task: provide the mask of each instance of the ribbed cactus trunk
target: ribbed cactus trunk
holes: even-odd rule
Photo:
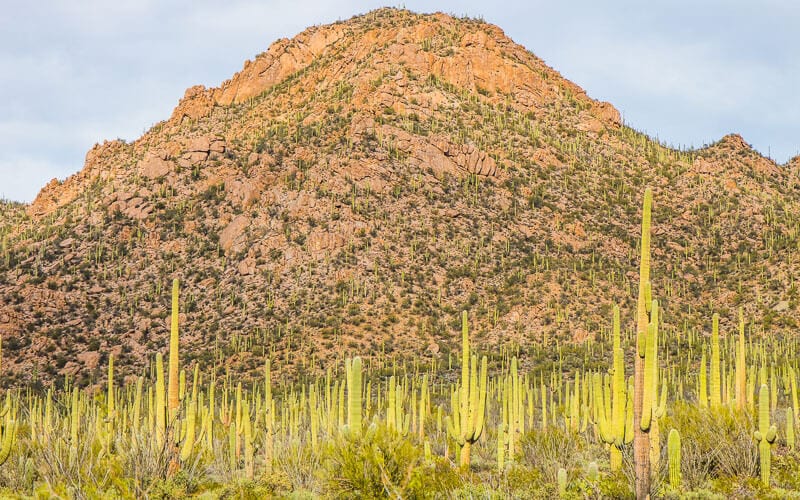
[[[766,384],[762,384],[759,393],[758,418],[758,428],[754,433],[754,438],[758,444],[759,453],[760,476],[763,486],[770,486],[771,450],[771,446],[775,442],[777,435],[777,430],[775,425],[770,423],[770,410],[769,389]]]
[[[640,278],[637,303],[636,346],[636,352],[634,358],[634,389],[633,400],[634,436],[633,441],[635,481],[635,495],[638,500],[642,500],[648,497],[650,492],[651,473],[650,466],[650,447],[649,434],[643,430],[640,424],[642,418],[645,399],[645,362],[644,355],[649,319],[647,308],[647,293],[650,280],[650,233],[652,193],[649,187],[645,192],[642,215],[641,236]]]
[[[622,457],[621,448],[624,443],[629,443],[632,438],[630,434],[626,434],[625,430],[626,424],[627,386],[626,382],[624,354],[621,345],[619,307],[615,304],[613,312],[613,362],[612,385],[612,429],[614,441],[611,445],[610,458],[610,466],[612,471],[620,471],[622,464]]]
[[[114,370],[114,358],[113,353],[109,355],[107,390],[107,404],[106,439],[106,448],[110,450],[114,432],[114,422],[116,415],[115,403]]]
[[[156,430],[155,435],[158,448],[162,448],[166,437],[166,411],[165,388],[163,358],[161,352],[156,354],[156,378],[155,401],[155,422]]]
[[[797,420],[800,418],[800,407],[798,406],[797,383],[796,374],[794,368],[790,366],[789,369],[789,389],[791,394],[792,406],[794,414],[794,419]]]
[[[271,369],[271,362],[268,358],[265,363],[265,394],[264,398],[265,416],[265,431],[264,444],[265,472],[271,475],[273,469],[274,449],[274,433],[275,405],[272,394]],[[328,421],[332,420],[330,416],[330,411],[328,411]],[[328,389],[328,399],[330,403],[330,392]]]
[[[168,364],[168,412],[170,419],[173,419],[179,407],[179,348],[179,310],[178,306],[179,302],[179,284],[177,279],[174,279],[172,289],[171,321]]]
[[[740,306],[739,311],[739,333],[737,341],[736,357],[735,378],[736,405],[739,410],[744,410],[747,403],[746,365],[744,332],[745,328],[742,308]]]
[[[186,430],[180,454],[181,461],[187,461],[192,455],[195,443],[196,418],[198,402],[199,369],[199,365],[195,364],[191,399],[187,405]]]
[[[6,397],[5,406],[2,413],[4,414],[4,422],[2,428],[2,435],[0,438],[0,465],[4,464],[7,460],[11,453],[16,436],[18,428],[16,404],[11,402],[11,391],[6,391]]]
[[[351,361],[347,360],[347,401],[348,423],[348,430],[355,436],[360,435],[362,424],[362,363],[360,357],[356,357]]]
[[[712,322],[711,351],[710,376],[710,398],[711,408],[717,410],[721,405],[721,388],[720,359],[719,330],[719,315],[714,312]]]
[[[77,452],[78,436],[80,420],[79,393],[77,388],[73,388],[72,392],[70,414],[70,452],[71,456],[76,456]]]
[[[707,367],[708,366],[705,352],[703,352],[700,362],[699,371],[698,389],[697,393],[698,403],[701,408],[704,408],[708,406]]]
[[[680,488],[681,480],[681,445],[679,432],[675,429],[672,429],[668,436],[668,444],[669,480],[670,486],[676,490]]]

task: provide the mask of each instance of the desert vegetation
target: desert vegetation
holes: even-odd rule
[[[174,280],[166,365],[162,351],[154,352],[147,372],[122,382],[115,375],[115,358],[109,355],[103,387],[82,387],[67,379],[60,390],[6,389],[0,443],[0,480],[5,496],[48,498],[261,498],[271,496],[293,498],[635,498],[677,498],[784,497],[798,494],[800,464],[795,441],[798,406],[796,340],[747,335],[746,320],[740,312],[737,332],[721,332],[716,314],[708,336],[690,332],[664,334],[657,290],[650,280],[650,218],[652,193],[647,189],[642,211],[637,310],[613,310],[607,331],[582,345],[551,345],[558,362],[535,363],[536,346],[480,353],[471,339],[469,311],[461,313],[461,355],[436,362],[367,353],[324,367],[324,374],[290,381],[264,355],[260,380],[249,384],[219,364],[182,363],[180,353],[179,282]],[[635,319],[633,328],[621,328],[626,315]]]

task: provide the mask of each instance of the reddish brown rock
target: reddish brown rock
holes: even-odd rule
[[[241,250],[245,242],[243,236],[250,222],[250,218],[244,215],[239,215],[230,222],[220,234],[219,239],[220,246],[223,251],[227,253],[237,252]]]
[[[165,176],[173,170],[173,162],[168,159],[168,155],[162,151],[156,151],[152,152],[148,152],[138,166],[140,173],[147,178],[153,179]]]
[[[179,123],[184,119],[196,120],[209,114],[214,106],[214,100],[210,92],[203,85],[198,85],[187,89],[184,96],[179,103],[173,112],[170,121]]]

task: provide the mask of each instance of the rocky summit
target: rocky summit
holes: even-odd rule
[[[342,22],[310,28],[291,39],[280,39],[217,88],[191,87],[170,116],[133,142],[108,141],[88,151],[83,169],[64,181],[51,181],[30,205],[4,203],[0,208],[0,332],[3,342],[3,377],[9,384],[63,380],[66,375],[83,384],[102,379],[108,354],[113,353],[122,376],[138,375],[167,343],[171,281],[180,279],[182,358],[259,375],[266,354],[285,375],[317,370],[352,353],[444,360],[459,344],[460,311],[470,309],[475,342],[483,347],[584,342],[609,329],[613,304],[632,309],[637,285],[639,210],[645,185],[654,189],[653,287],[658,289],[667,330],[709,331],[712,312],[720,313],[722,331],[735,331],[739,305],[755,334],[780,335],[796,329],[799,228],[798,157],[781,166],[757,153],[737,134],[698,150],[675,150],[627,126],[611,104],[594,100],[492,24],[477,20],[383,8]]]

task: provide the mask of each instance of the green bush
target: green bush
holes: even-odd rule
[[[434,498],[437,492],[450,491],[460,484],[460,478],[448,463],[435,457],[432,463],[425,462],[421,448],[383,425],[374,424],[361,436],[344,434],[333,440],[326,450],[324,468],[326,493],[335,498],[356,498],[360,499],[383,498]]]
[[[662,428],[677,428],[681,436],[681,470],[685,486],[689,491],[707,487],[710,478],[754,478],[758,471],[758,454],[752,437],[754,429],[753,418],[749,413],[726,407],[721,407],[715,410],[702,409],[691,403],[676,401],[669,416],[665,418]]]

